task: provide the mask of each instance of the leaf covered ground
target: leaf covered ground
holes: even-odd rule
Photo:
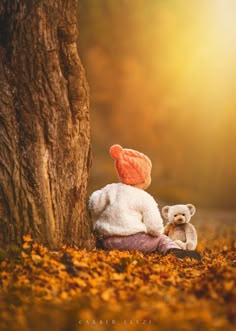
[[[50,252],[44,247],[33,242],[29,236],[25,236],[22,248],[11,246],[8,252],[0,251],[0,286],[1,290],[0,311],[0,331],[7,331],[56,330],[63,331],[90,330],[166,330],[197,331],[218,330],[231,331],[235,330],[236,319],[235,302],[236,295],[235,288],[235,223],[223,224],[212,221],[198,227],[199,243],[198,249],[203,257],[201,263],[190,259],[179,260],[175,257],[170,255],[164,257],[157,254],[145,255],[138,251],[128,252],[111,251],[107,252],[101,250],[87,251],[63,247],[59,252]]]

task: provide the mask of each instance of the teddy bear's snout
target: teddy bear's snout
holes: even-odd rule
[[[185,216],[181,214],[179,215],[174,216],[174,223],[177,224],[182,224],[186,222]]]

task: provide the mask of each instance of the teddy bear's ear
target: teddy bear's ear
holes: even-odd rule
[[[187,206],[190,212],[190,215],[193,216],[195,214],[196,210],[195,206],[191,204],[187,204],[186,206]]]
[[[166,206],[162,208],[162,214],[165,219],[168,219],[168,212],[170,208],[170,206]]]

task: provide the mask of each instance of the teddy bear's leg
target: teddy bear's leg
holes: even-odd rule
[[[196,244],[195,242],[189,241],[186,243],[186,249],[189,250],[195,250],[197,245]]]
[[[175,240],[174,242],[182,249],[186,250],[186,243],[183,242],[179,240]]]

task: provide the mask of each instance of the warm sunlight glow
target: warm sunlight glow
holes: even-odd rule
[[[213,10],[213,14],[212,16],[214,21],[214,17],[215,19],[215,23],[217,31],[215,31],[219,33],[219,39],[225,43],[225,45],[232,46],[235,50],[236,46],[236,1],[234,0],[216,0],[212,3]]]
[[[181,7],[185,15],[190,16],[190,20],[181,27],[173,32],[175,27],[173,26],[172,36],[166,36],[174,47],[172,51],[173,60],[174,65],[178,71],[178,78],[176,82],[178,93],[182,94],[183,98],[189,97],[197,104],[201,98],[200,106],[208,110],[209,116],[212,111],[219,113],[225,113],[225,107],[233,106],[235,102],[235,97],[232,98],[232,90],[236,82],[236,0],[213,0],[195,5],[197,8],[190,7],[189,12],[184,8]]]
[[[203,23],[202,30],[202,34],[200,37],[205,45],[205,49],[208,53],[208,58],[205,63],[206,67],[204,68],[208,74],[212,76],[212,80],[210,82],[215,89],[209,88],[205,91],[211,92],[213,98],[215,98],[216,103],[218,102],[220,97],[225,106],[229,101],[227,97],[235,81],[235,75],[236,43],[236,0],[214,0],[209,2],[207,0],[205,7],[207,14]],[[221,98],[225,96],[225,101]],[[222,111],[224,110],[222,106]]]
[[[235,151],[236,131],[236,0],[126,0],[114,1],[104,0],[100,2],[94,0],[95,8],[86,2],[88,15],[92,9],[91,18],[84,14],[84,27],[86,51],[84,57],[89,80],[91,87],[93,140],[98,144],[94,150],[96,162],[101,162],[101,167],[94,170],[94,177],[102,183],[107,181],[108,172],[112,178],[114,173],[105,152],[109,149],[109,142],[116,143],[144,151],[153,160],[153,183],[158,183],[150,188],[164,199],[169,199],[187,201],[191,195],[193,201],[206,205],[235,206],[236,184],[236,155]],[[105,161],[108,166],[104,172]],[[91,30],[88,34],[88,24]]]

